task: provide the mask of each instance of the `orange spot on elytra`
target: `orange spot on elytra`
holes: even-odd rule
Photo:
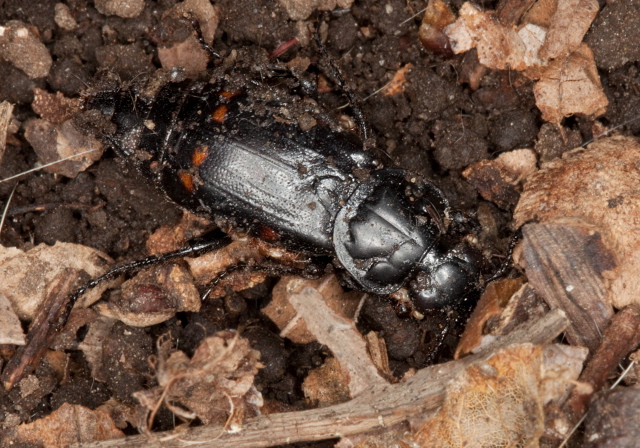
[[[200,146],[195,148],[192,154],[191,159],[194,166],[199,167],[206,159],[209,151],[209,147],[210,146],[206,145],[204,146]]]
[[[272,228],[267,226],[261,225],[259,229],[259,237],[264,241],[270,242],[271,241],[277,241],[280,239],[279,236],[276,231]]]
[[[218,123],[222,123],[224,121],[226,114],[228,110],[227,106],[223,104],[223,105],[218,106],[215,110],[212,115],[212,119],[216,122]]]
[[[185,172],[179,172],[178,175],[183,186],[192,194],[195,190],[195,186],[193,181],[193,177],[189,174]]]
[[[227,100],[228,100],[232,98],[240,93],[240,91],[233,92],[225,91],[221,91],[219,94],[219,95]]]

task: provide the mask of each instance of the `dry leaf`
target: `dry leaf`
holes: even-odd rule
[[[4,294],[11,302],[15,311],[22,320],[31,320],[40,305],[50,292],[52,280],[66,268],[71,268],[85,271],[89,277],[94,278],[104,273],[112,262],[108,256],[101,252],[89,247],[76,244],[58,242],[53,246],[41,244],[26,252],[20,250],[16,248],[7,248],[0,246],[0,264],[3,268],[0,272],[0,293]],[[113,282],[105,282],[83,296],[76,306],[86,307],[100,298],[101,293]]]
[[[611,280],[609,298],[615,307],[620,308],[632,303],[639,304],[640,278],[640,168],[640,141],[634,138],[612,137],[594,142],[585,149],[578,148],[547,164],[537,173],[528,179],[514,216],[518,228],[531,219],[552,223],[567,218],[573,218],[594,225],[602,234],[602,241],[613,254],[617,267],[604,275]]]
[[[520,149],[501,154],[498,158],[491,160],[483,160],[468,167],[462,174],[476,189],[484,199],[493,202],[500,207],[506,209],[516,204],[520,194],[519,184],[522,179],[536,171],[537,160],[534,151],[530,149]]]
[[[11,303],[4,294],[0,293],[0,344],[25,345],[25,338],[19,318],[13,310]]]
[[[476,47],[479,62],[489,68],[500,69],[524,70],[531,65],[526,62],[525,57],[530,58],[529,54],[537,54],[537,50],[543,43],[538,39],[531,40],[527,38],[524,42],[514,27],[505,27],[496,20],[490,12],[486,13],[481,11],[471,3],[467,2],[460,8],[458,21],[445,28],[444,32],[451,42],[454,53],[458,54]],[[526,46],[534,44],[534,48]]]
[[[99,317],[96,321],[90,324],[86,335],[83,341],[79,344],[78,348],[82,351],[86,360],[91,368],[92,377],[101,382],[105,382],[108,380],[104,376],[107,371],[103,367],[103,342],[110,336],[112,327],[117,321],[106,317]]]
[[[545,2],[532,13],[526,15],[532,22],[523,22],[520,27],[505,26],[496,19],[493,11],[482,12],[470,3],[465,3],[459,11],[460,17],[443,31],[451,40],[454,53],[461,53],[476,47],[479,62],[485,66],[493,69],[522,71],[529,79],[540,79],[534,87],[537,105],[546,121],[558,123],[566,116],[577,114],[596,116],[604,113],[608,102],[603,92],[591,50],[581,41],[598,11],[598,0],[559,0],[557,4]]]
[[[51,173],[64,175],[73,179],[79,172],[83,171],[101,157],[104,147],[95,137],[86,135],[77,129],[72,118],[58,124],[54,124],[42,119],[33,119],[26,122],[24,135],[37,154],[41,163],[46,164],[59,161],[64,158],[78,156],[49,166],[43,169]]]
[[[289,277],[285,277],[273,288],[272,299],[261,311],[275,323],[281,331],[280,336],[299,344],[309,343],[317,340],[315,335],[309,331],[302,316],[295,309],[290,302],[291,291],[290,286],[299,279]],[[321,295],[325,305],[339,315],[348,319],[353,318],[363,293],[355,292],[345,293],[335,276],[315,280],[306,280],[305,283],[308,287],[315,288]]]
[[[445,403],[433,419],[427,422],[414,436],[413,441],[417,446],[427,448],[461,447],[474,448],[493,446],[515,446],[530,447],[537,446],[537,441],[543,432],[544,424],[543,403],[539,390],[541,380],[543,347],[529,344],[513,345],[498,352],[486,361],[469,367],[447,387]]]
[[[557,7],[551,19],[546,39],[544,44],[540,50],[539,57],[543,60],[550,60],[558,58],[562,58],[578,49],[586,33],[599,10],[599,5],[597,0],[558,0]]]
[[[192,277],[187,269],[176,263],[166,263],[144,270],[131,279],[123,283],[119,292],[113,294],[111,300],[105,303],[101,303],[96,306],[99,313],[104,316],[120,320],[130,326],[139,327],[151,326],[168,320],[178,312],[199,312],[201,304],[201,299]]]
[[[190,420],[198,417],[206,424],[224,425],[234,431],[239,430],[245,417],[254,415],[262,404],[262,397],[252,384],[260,366],[259,360],[260,353],[250,348],[249,341],[241,337],[233,330],[219,332],[203,341],[196,349],[191,360],[183,351],[174,351],[168,354],[169,348],[159,341],[156,377],[159,385],[154,389],[137,392],[133,394],[148,411],[149,417],[148,423],[150,427],[159,404],[164,404],[179,417]]]
[[[494,316],[498,316],[513,294],[522,286],[523,279],[504,279],[489,283],[486,288],[467,323],[463,334],[460,339],[454,355],[454,359],[458,359],[471,353],[475,349],[480,346],[485,323]]]
[[[559,124],[563,118],[575,114],[582,114],[595,117],[603,114],[606,110],[608,101],[603,91],[592,51],[586,44],[582,44],[578,50],[564,58],[560,58],[552,62],[543,73],[541,78],[534,86],[534,92],[537,106],[541,111],[543,120]]]
[[[305,396],[311,403],[320,407],[328,406],[348,401],[350,397],[348,373],[341,368],[340,364],[336,358],[328,358],[323,365],[309,372],[302,385],[302,389]]]
[[[66,403],[48,416],[27,424],[20,425],[17,429],[18,440],[23,443],[37,444],[46,448],[66,448],[75,443],[85,443],[119,438],[123,438],[124,434],[116,427],[108,414],[98,410],[93,411],[83,406],[77,405],[71,405]]]

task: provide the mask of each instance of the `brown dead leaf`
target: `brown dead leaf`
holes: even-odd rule
[[[115,427],[114,423],[108,414],[98,410],[93,411],[83,406],[77,405],[71,405],[66,403],[48,416],[27,424],[20,425],[17,429],[18,440],[23,443],[38,444],[47,448],[66,448],[75,443],[86,443],[119,438],[123,438],[124,434]]]
[[[281,331],[280,336],[299,344],[309,343],[317,340],[315,335],[311,333],[307,327],[303,318],[292,305],[289,300],[291,293],[290,287],[298,279],[290,277],[286,277],[281,279],[274,288],[271,301],[261,311],[275,323]],[[331,276],[316,280],[306,280],[305,284],[309,287],[314,288],[321,294],[325,304],[334,312],[341,316],[349,319],[353,318],[363,293],[355,292],[345,293],[335,276]]]
[[[349,382],[349,375],[341,367],[339,362],[334,358],[328,358],[323,365],[309,372],[302,385],[302,389],[305,396],[308,399],[315,405],[322,407],[345,402],[350,399]]]
[[[513,294],[523,285],[523,279],[504,279],[489,283],[486,288],[466,325],[455,352],[454,359],[458,359],[469,354],[475,349],[480,346],[484,327],[487,321],[493,317],[499,315]]]
[[[576,114],[582,114],[595,117],[604,113],[609,102],[604,94],[591,49],[586,44],[582,44],[574,53],[551,62],[542,75],[540,80],[534,86],[534,91],[537,107],[541,110],[543,120],[559,124],[564,117]]]
[[[544,424],[543,403],[539,391],[541,380],[543,347],[529,344],[513,345],[498,352],[485,362],[471,365],[447,387],[445,402],[440,411],[415,434],[412,441],[419,447],[447,447],[528,446],[534,446],[543,432]]]
[[[7,248],[0,246],[0,265],[4,266],[0,273],[0,293],[4,294],[11,302],[14,310],[22,320],[31,320],[34,316],[37,309],[50,292],[53,279],[66,268],[70,268],[85,271],[89,277],[94,278],[104,273],[110,265],[112,261],[106,254],[89,247],[76,244],[59,242],[52,246],[41,244],[26,252],[15,248]],[[83,296],[76,306],[81,307],[86,307],[99,299],[101,294],[114,282],[105,282]]]
[[[538,49],[542,42],[528,40],[523,41],[514,27],[504,27],[489,13],[483,12],[467,1],[460,9],[458,21],[445,28],[444,32],[450,40],[454,53],[458,54],[476,47],[479,62],[489,68],[500,69],[524,70],[538,61],[525,61],[525,55],[530,54],[537,54]],[[532,43],[538,47],[531,47]]]
[[[464,3],[459,12],[459,18],[452,24],[445,28],[444,32],[450,39],[454,53],[461,53],[476,48],[479,62],[485,66],[493,69],[522,71],[528,78],[540,81],[534,87],[536,95],[536,103],[546,121],[558,123],[566,116],[577,114],[596,116],[604,113],[608,103],[602,89],[591,50],[581,41],[598,11],[598,0],[560,0],[556,3],[544,1],[532,12],[524,16],[525,20],[517,27],[510,24],[505,25],[496,19],[494,11],[481,11],[470,3]]]
[[[574,52],[580,47],[584,37],[592,22],[595,18],[599,10],[599,5],[597,0],[558,0],[557,7],[551,19],[545,42],[539,52],[539,57],[543,60],[550,60],[558,58],[563,58],[567,55]]]
[[[24,135],[37,154],[41,164],[48,164],[66,158],[77,156],[64,161],[47,166],[44,170],[51,173],[63,175],[73,179],[79,172],[83,171],[101,157],[104,147],[95,137],[84,134],[77,129],[73,121],[69,119],[61,123],[54,124],[42,119],[33,119],[26,122]]]
[[[25,345],[25,338],[19,318],[13,310],[11,303],[7,297],[4,294],[0,293],[0,344]]]
[[[395,73],[393,78],[381,91],[384,95],[389,96],[398,94],[404,92],[404,86],[406,82],[406,74],[413,68],[413,64],[408,63],[401,68]]]
[[[149,428],[159,407],[163,404],[179,417],[189,420],[199,417],[205,424],[224,425],[232,430],[239,430],[245,417],[254,415],[262,404],[262,396],[253,385],[255,376],[261,366],[259,362],[260,353],[250,347],[248,340],[240,337],[236,331],[229,330],[219,332],[203,341],[197,348],[191,360],[182,350],[169,353],[170,349],[165,342],[159,341],[156,377],[159,385],[154,389],[137,392],[134,395],[147,410]]]
[[[537,173],[528,179],[514,215],[518,227],[533,219],[549,224],[570,218],[589,223],[602,233],[602,241],[614,255],[616,267],[601,274],[611,281],[608,291],[608,298],[615,307],[620,308],[632,303],[639,304],[640,299],[637,293],[640,289],[640,168],[637,163],[640,158],[640,141],[634,138],[622,137],[612,137],[594,142],[585,149],[578,148],[547,164]]]
[[[491,160],[483,160],[468,167],[462,174],[476,189],[484,199],[493,202],[501,208],[507,209],[516,204],[520,193],[520,181],[528,175],[536,171],[537,160],[534,151],[530,149],[520,149],[501,154],[498,158]]]
[[[200,310],[201,303],[200,296],[192,278],[187,269],[176,263],[166,263],[144,270],[131,279],[123,283],[119,293],[113,294],[112,299],[106,303],[101,303],[96,306],[98,312],[104,316],[120,320],[130,326],[139,327],[151,326],[168,320],[178,312],[196,312]]]

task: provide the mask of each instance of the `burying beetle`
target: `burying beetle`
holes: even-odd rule
[[[132,162],[144,173],[174,202],[195,214],[224,221],[227,227],[251,234],[267,242],[311,257],[307,274],[324,272],[322,258],[329,256],[349,287],[380,295],[391,295],[405,286],[413,308],[422,313],[448,307],[458,308],[473,300],[482,285],[481,272],[483,257],[475,246],[464,216],[452,208],[443,194],[435,185],[401,169],[383,167],[356,135],[338,129],[317,104],[292,92],[291,85],[297,85],[295,78],[283,77],[259,81],[242,72],[230,76],[223,74],[206,81],[157,81],[123,88],[116,82],[90,96],[86,107],[101,111],[114,127],[104,138],[120,156]],[[220,248],[229,243],[230,238],[208,240],[160,258],[190,255]],[[141,265],[156,262],[153,257]]]
[[[108,75],[100,87],[86,94],[85,114],[92,114],[105,143],[147,176],[175,203],[187,210],[223,223],[223,227],[250,234],[276,246],[308,256],[309,262],[301,274],[318,276],[325,272],[326,261],[331,261],[347,286],[377,295],[409,297],[411,308],[422,314],[451,308],[464,314],[473,306],[484,283],[482,273],[485,261],[464,215],[453,209],[442,192],[432,183],[402,169],[384,166],[355,134],[342,130],[317,103],[304,94],[306,84],[289,75],[259,79],[240,70],[227,73],[220,67],[210,80],[184,80],[176,72],[158,71],[155,76],[123,86]],[[77,299],[89,289],[120,274],[178,257],[195,256],[226,246],[232,239],[218,230],[203,239],[171,253],[152,256],[112,270],[82,287],[71,296],[55,327],[62,329]],[[363,116],[348,93],[357,118]]]

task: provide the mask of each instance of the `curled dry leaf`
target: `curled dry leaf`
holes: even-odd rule
[[[123,283],[119,293],[112,294],[112,300],[97,305],[97,309],[102,315],[120,320],[130,326],[139,327],[151,326],[168,320],[178,312],[196,312],[200,310],[201,302],[199,293],[189,272],[179,264],[173,263],[166,263],[144,270],[133,278]]]
[[[11,302],[14,309],[20,318],[24,320],[31,320],[34,316],[37,309],[50,292],[53,279],[65,269],[70,268],[86,272],[90,278],[94,278],[104,273],[112,261],[107,255],[92,248],[76,244],[58,242],[53,246],[41,244],[26,252],[16,248],[8,248],[0,246],[0,264],[3,268],[0,272],[0,293],[4,294]],[[76,306],[86,307],[99,299],[102,292],[109,287],[112,282],[105,282],[83,296]]]
[[[521,256],[515,257],[526,272],[529,282],[550,307],[564,310],[572,323],[566,334],[567,340],[574,345],[585,346],[594,351],[602,342],[602,329],[607,327],[609,320],[613,315],[613,308],[607,300],[607,284],[602,272],[615,268],[613,257],[603,241],[602,235],[597,227],[579,220],[568,219],[555,223],[531,223],[524,226],[522,230]]]
[[[80,405],[71,405],[66,403],[46,417],[40,419],[28,424],[20,425],[17,429],[17,438],[15,442],[36,444],[48,448],[66,448],[75,443],[86,443],[119,438],[123,438],[124,434],[115,426],[113,421],[107,413],[99,410],[92,410]]]
[[[620,308],[632,303],[640,304],[640,298],[637,293],[640,289],[640,176],[640,143],[637,139],[624,137],[612,137],[594,142],[585,149],[580,148],[564,154],[562,159],[552,161],[528,179],[514,215],[518,227],[531,220],[552,223],[572,218],[593,226],[602,236],[602,242],[613,255],[616,267],[601,273],[609,281],[608,298],[615,307]],[[586,247],[592,251],[595,246]]]
[[[486,323],[494,317],[499,316],[513,294],[521,287],[523,283],[522,279],[504,279],[489,283],[486,288],[466,325],[454,355],[454,359],[458,359],[471,353],[481,345],[483,332]]]
[[[537,446],[537,441],[543,432],[544,424],[543,406],[545,399],[541,392],[542,385],[549,381],[558,381],[565,385],[566,379],[543,365],[543,347],[529,344],[522,344],[511,346],[499,351],[483,362],[473,364],[448,385],[444,404],[433,419],[429,421],[416,433],[411,442],[420,447],[443,447],[528,446]],[[550,377],[545,376],[545,372],[552,372]]]
[[[197,416],[206,424],[223,425],[234,432],[240,429],[245,418],[256,414],[262,403],[262,396],[254,386],[254,378],[261,366],[259,362],[260,353],[250,347],[248,340],[241,338],[237,332],[229,330],[219,332],[203,341],[196,349],[191,359],[182,351],[171,351],[165,342],[159,341],[156,377],[159,385],[153,389],[137,392],[134,395],[147,410],[149,427],[153,422],[154,417],[160,405],[164,404],[179,417],[191,420]]]
[[[83,171],[101,157],[104,147],[95,137],[86,135],[78,130],[71,119],[55,125],[43,119],[34,119],[27,122],[25,128],[25,137],[32,146],[42,164],[47,164],[77,155],[78,156],[44,168],[45,171],[66,176],[72,178],[76,176],[79,172]]]
[[[50,53],[37,34],[37,29],[26,24],[20,21],[13,20],[0,27],[0,58],[9,62],[24,72],[31,78],[45,78],[48,74],[53,62]]]

